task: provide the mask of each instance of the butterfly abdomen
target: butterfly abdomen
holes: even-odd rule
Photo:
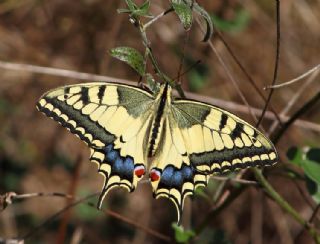
[[[153,157],[156,150],[161,137],[161,133],[163,128],[164,118],[163,114],[164,114],[165,107],[167,102],[168,85],[166,85],[162,91],[161,93],[160,91],[159,97],[155,100],[159,99],[159,101],[156,115],[152,124],[151,132],[148,145],[148,157]]]

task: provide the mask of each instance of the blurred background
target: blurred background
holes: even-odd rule
[[[103,178],[97,172],[96,165],[89,162],[89,149],[78,139],[56,123],[36,111],[35,105],[39,97],[49,89],[63,85],[84,82],[77,79],[30,72],[23,68],[14,71],[7,68],[9,63],[19,63],[91,73],[138,82],[139,77],[130,67],[108,55],[108,50],[118,46],[131,46],[143,52],[144,48],[136,28],[130,23],[127,14],[117,14],[117,9],[126,7],[124,1],[108,0],[55,1],[37,0],[8,0],[0,2],[0,193],[13,192],[19,194],[39,192],[50,193],[54,192],[69,193],[78,198],[97,192],[102,188]],[[138,227],[116,217],[100,212],[84,203],[71,208],[68,214],[61,214],[38,230],[34,229],[71,202],[60,197],[37,197],[15,202],[0,213],[0,238],[22,237],[31,232],[25,243],[158,243],[175,239],[174,230],[171,225],[176,219],[175,207],[167,199],[153,200],[150,184],[139,184],[135,192],[130,194],[121,189],[113,190],[106,198],[103,208],[113,211],[134,222]],[[243,102],[216,56],[207,43],[201,42],[203,35],[195,22],[186,45],[183,49],[186,35],[176,15],[172,13],[159,20],[148,29],[148,35],[162,71],[172,78],[177,76],[182,55],[185,54],[184,70],[197,61],[202,61],[181,78],[184,90],[222,100],[222,108],[225,100],[234,102],[233,111],[254,125],[253,119],[245,110],[239,111],[237,106]],[[263,88],[272,82],[275,59],[276,40],[275,1],[199,0],[199,4],[207,10],[228,44],[262,92],[267,95]],[[298,243],[309,243],[313,241],[307,233],[301,232],[302,227],[256,187],[247,187],[230,205],[215,216],[194,242],[209,243],[291,243],[299,234]],[[288,0],[281,2],[281,52],[278,83],[295,78],[320,63],[320,0]],[[286,156],[287,149],[293,146],[300,148],[307,146],[319,147],[320,119],[319,105],[315,107],[302,117],[300,124],[291,127],[277,146],[282,161],[268,170],[268,179],[278,192],[306,219],[310,219],[317,202],[309,193],[303,180],[298,180],[288,177],[288,167],[303,175],[303,171],[289,162]],[[186,201],[183,223],[186,228],[196,228],[217,203],[217,190],[226,192],[239,186],[234,183],[211,180],[208,188],[199,191],[194,198]],[[305,81],[275,91],[271,101],[272,108],[279,114],[300,90],[301,94],[287,114],[291,115],[320,90],[319,75],[301,90]],[[252,107],[263,108],[264,103],[218,37],[214,35],[211,40],[238,82],[240,89]],[[151,13],[156,15],[169,8],[169,1],[151,1]],[[270,126],[271,120],[265,118],[263,125],[266,129]],[[150,234],[150,230],[161,233],[165,238]],[[98,198],[92,198],[89,202],[96,203]]]

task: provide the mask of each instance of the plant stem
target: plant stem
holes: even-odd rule
[[[165,82],[169,83],[170,85],[171,86],[175,88],[180,96],[180,97],[185,98],[185,96],[184,92],[181,87],[181,86],[177,85],[173,79],[171,79],[166,75],[162,72],[152,50],[151,45],[146,33],[146,28],[156,21],[158,20],[166,14],[172,11],[174,9],[169,9],[158,16],[146,24],[145,25],[138,19],[134,19],[136,25],[134,26],[138,27],[142,40],[143,43],[146,49],[146,54],[149,58],[150,59],[155,71],[157,75],[159,75],[161,79]]]
[[[276,203],[280,206],[298,222],[307,229],[311,236],[312,236],[316,243],[320,243],[320,236],[318,232],[306,221],[302,218],[298,212],[284,199],[281,197],[269,183],[263,175],[261,171],[261,170],[254,168],[253,171],[257,180],[261,185],[263,188]]]
[[[241,186],[233,190],[226,200],[220,205],[208,213],[205,218],[195,229],[196,236],[197,236],[202,232],[203,232],[206,227],[207,227],[211,220],[221,212],[227,207],[246,189],[248,185],[241,185]]]
[[[302,115],[315,105],[320,99],[320,92],[319,92],[313,97],[298,110],[289,120],[285,123],[274,137],[273,140],[274,144],[277,144],[280,139],[282,136],[295,121]]]
[[[155,22],[162,17],[170,12],[171,12],[175,9],[171,8],[167,10],[154,17],[154,18],[145,24],[144,25],[143,27],[144,29],[145,30]]]

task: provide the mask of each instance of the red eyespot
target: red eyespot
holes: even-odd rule
[[[135,166],[134,173],[138,178],[140,178],[145,174],[145,170],[144,166],[137,166],[136,168]]]
[[[160,179],[160,172],[157,170],[156,169],[152,169],[150,172],[149,177],[152,182],[157,181]]]

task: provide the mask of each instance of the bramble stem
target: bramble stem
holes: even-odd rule
[[[135,25],[138,29],[140,33],[142,40],[143,43],[146,49],[145,54],[146,52],[146,56],[148,56],[151,61],[152,64],[157,75],[159,75],[161,79],[165,82],[169,83],[170,85],[171,86],[175,88],[180,96],[180,97],[185,98],[185,94],[180,85],[176,84],[174,80],[169,78],[169,77],[162,72],[152,50],[151,45],[146,33],[146,29],[152,24],[168,13],[174,10],[171,8],[157,16],[153,19],[145,24],[142,23],[139,19],[135,18],[134,21]]]
[[[253,171],[257,180],[261,185],[263,188],[276,203],[280,206],[298,222],[308,231],[313,238],[316,243],[320,243],[320,236],[318,232],[305,220],[301,217],[299,213],[284,199],[280,196],[280,195],[269,183],[263,175],[261,171],[261,170],[254,168]]]

